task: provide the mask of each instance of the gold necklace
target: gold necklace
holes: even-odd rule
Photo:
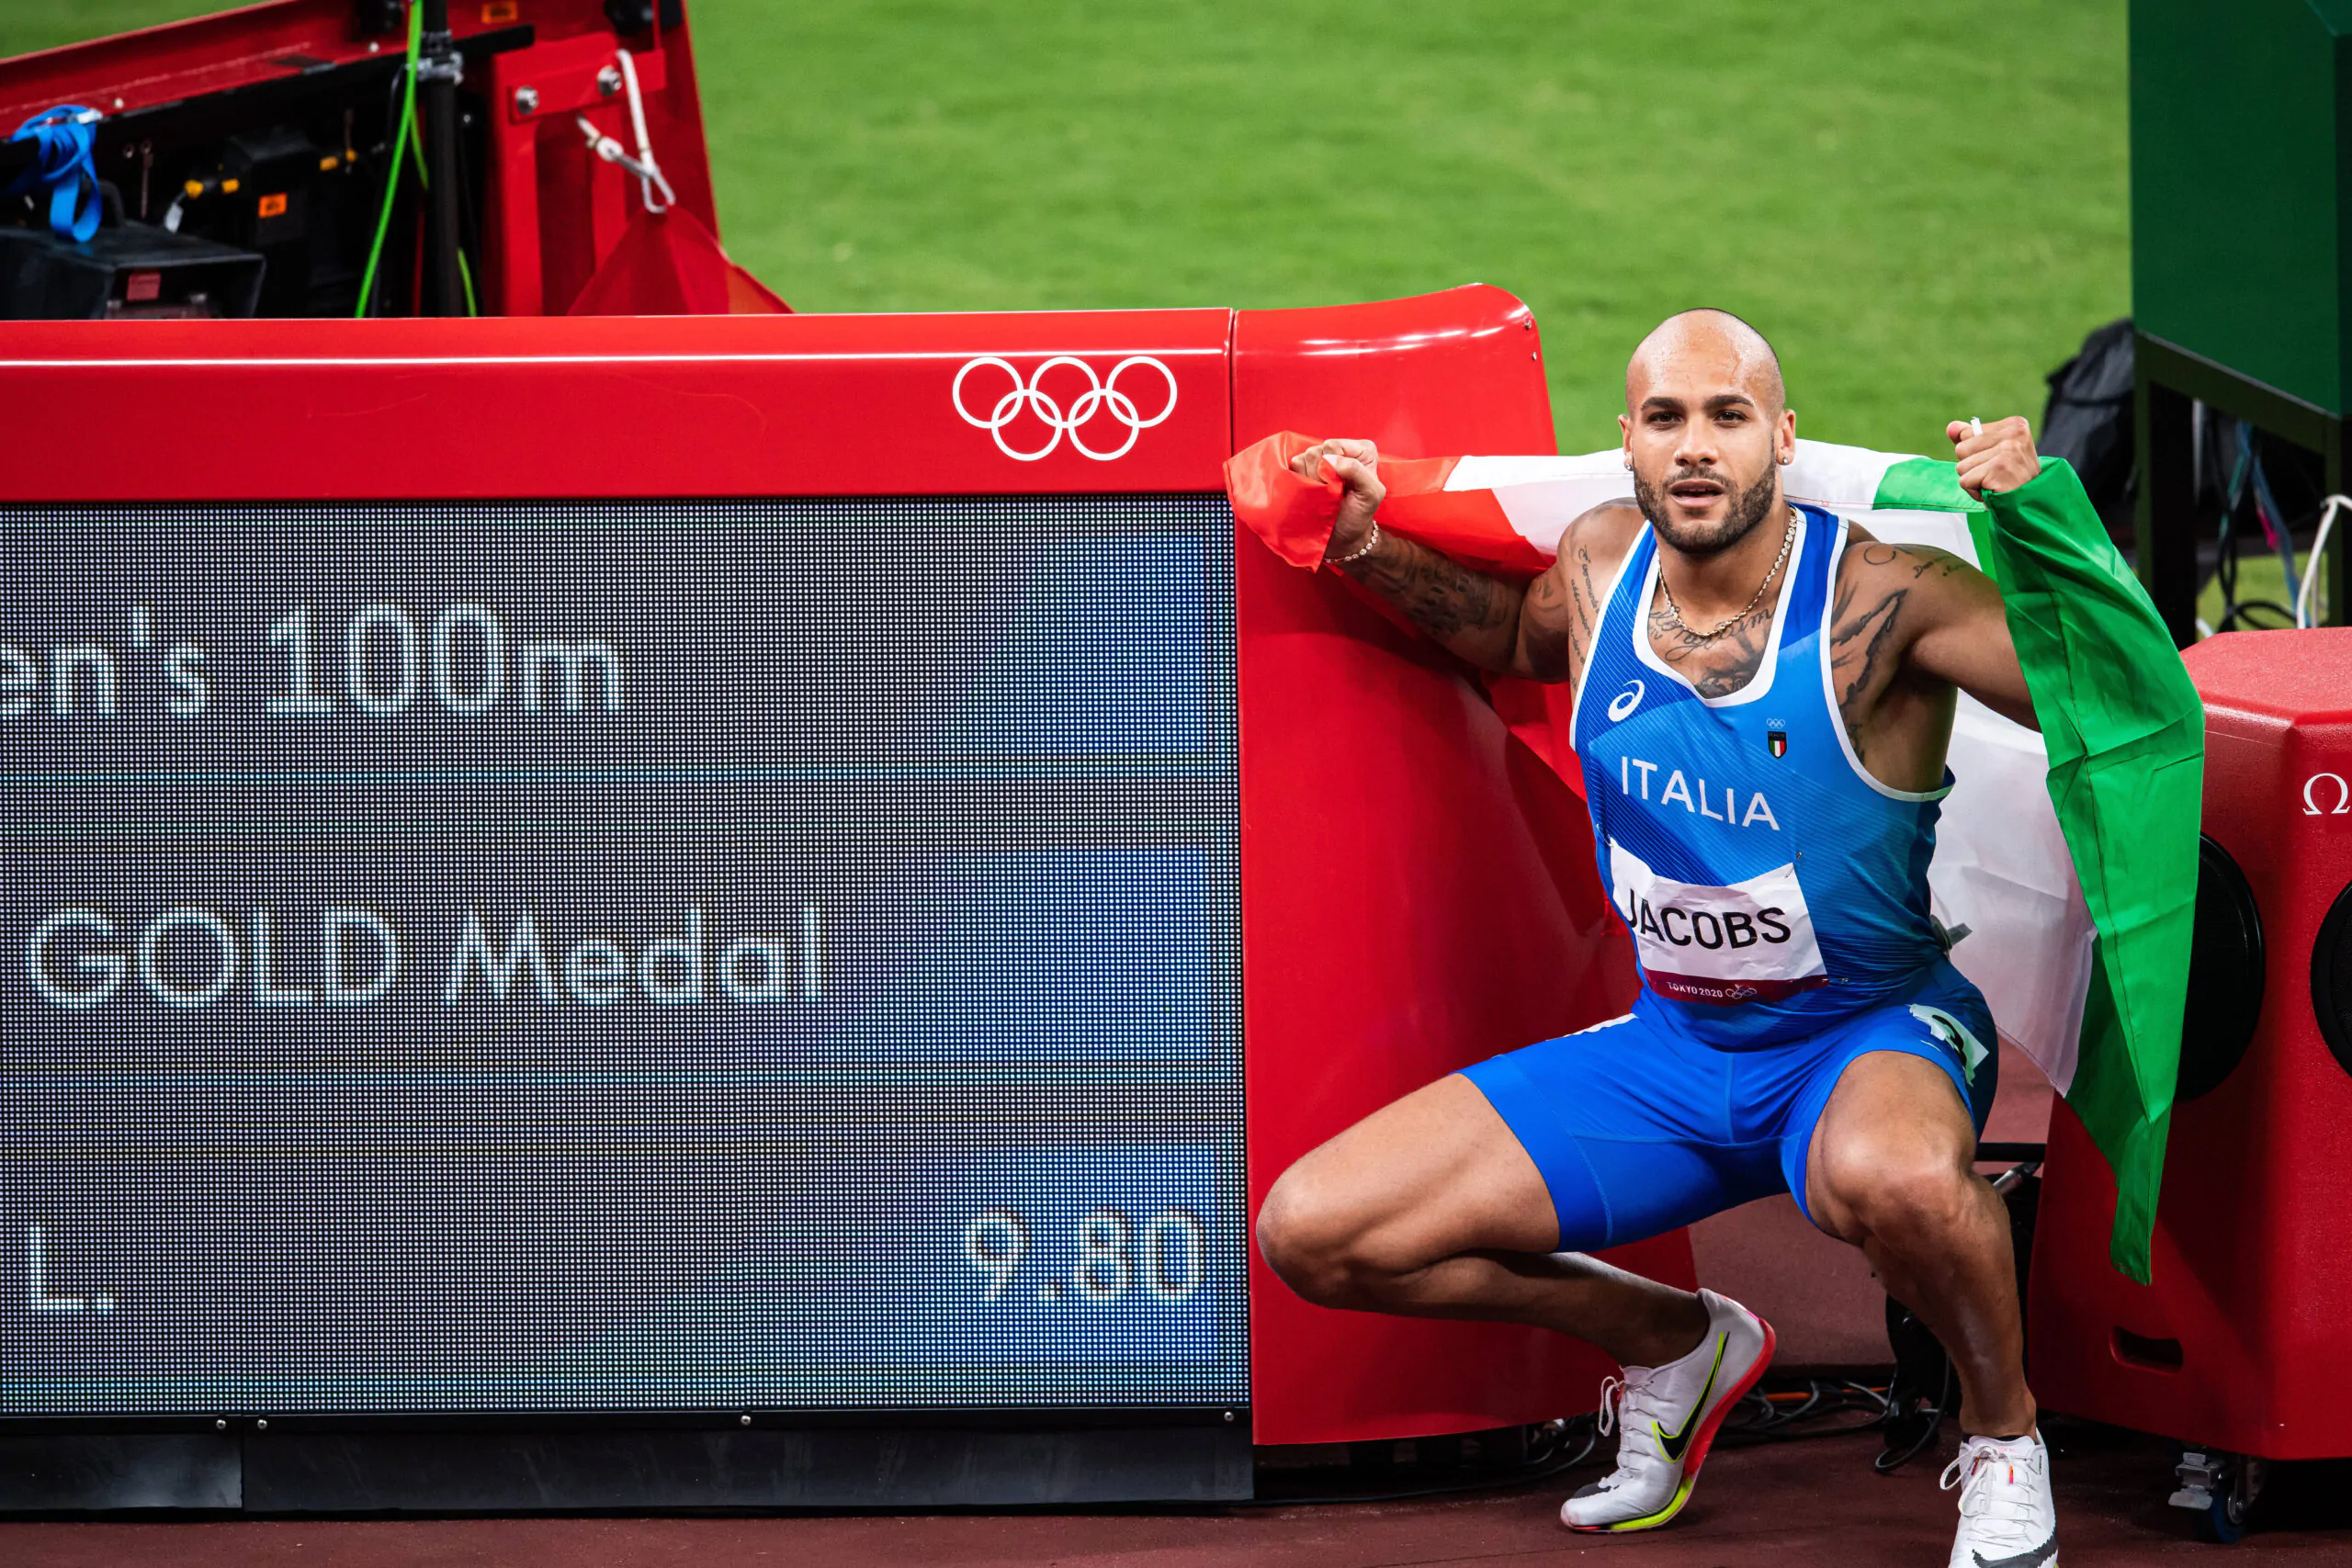
[[[1717,639],[1745,619],[1753,612],[1786,561],[1793,537],[1796,516],[1794,509],[1791,507],[1779,556],[1747,604],[1740,611],[1722,622],[1712,631],[1701,633],[1690,627],[1680,616],[1661,564],[1658,585],[1665,598],[1668,621],[1686,636],[1702,644]]]

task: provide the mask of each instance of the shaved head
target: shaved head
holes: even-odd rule
[[[1627,367],[1627,398],[1629,410],[1638,408],[1642,393],[1636,389],[1669,368],[1718,367],[1729,381],[1747,389],[1768,416],[1775,416],[1787,406],[1785,387],[1776,352],[1759,331],[1736,314],[1717,308],[1697,308],[1671,315],[1650,332],[1635,348]]]

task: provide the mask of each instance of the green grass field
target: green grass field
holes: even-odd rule
[[[1691,303],[1721,304],[1756,320],[1780,346],[1805,434],[1891,449],[1933,450],[1947,417],[2041,412],[2046,373],[2095,325],[2129,310],[2123,0],[1996,0],[1950,10],[1851,0],[1650,0],[1645,5],[1173,0],[1152,6],[967,0],[862,0],[787,7],[759,0],[690,0],[724,235],[733,254],[800,309],[820,310],[1313,304],[1395,296],[1483,279],[1527,299],[1544,325],[1560,442],[1570,450],[1613,443],[1624,355],[1657,318]],[[205,10],[184,0],[0,0],[0,55]]]

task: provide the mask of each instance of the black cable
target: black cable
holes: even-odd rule
[[[2237,513],[2246,498],[2253,457],[2249,430],[2240,422],[2232,422],[2236,427],[2236,457],[2222,492],[2222,504],[2218,525],[2215,579],[2221,593],[2221,613],[2214,630],[2227,630],[2238,613],[2236,596],[2240,532],[2234,525]]]
[[[2217,632],[2239,628],[2251,630],[2292,628],[2296,619],[2291,609],[2272,600],[2256,599],[2235,603],[2225,602],[2227,606],[2213,629]],[[2275,626],[2259,625],[2254,617],[2256,612],[2278,617]]]
[[[2226,624],[2234,607],[2237,574],[2236,540],[2231,526],[2231,514],[2225,510],[2221,518],[2217,544],[2214,580],[2221,596],[2221,620]]]
[[[1879,1430],[1883,1424],[1875,1418],[1798,1431],[1775,1430],[1758,1435],[1726,1432],[1721,1436],[1726,1448],[1742,1450],[1799,1441],[1847,1437]]]
[[[1917,1438],[1899,1455],[1889,1445],[1873,1460],[1873,1469],[1879,1475],[1890,1474],[1914,1459],[1934,1440],[1952,1400],[1955,1370],[1948,1358],[1944,1366],[1940,1389],[1936,1403],[1918,1413],[1928,1416],[1925,1428]],[[1885,1425],[1892,1426],[1898,1417],[1890,1401]]]

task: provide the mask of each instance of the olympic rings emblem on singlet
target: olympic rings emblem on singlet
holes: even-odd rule
[[[985,355],[966,362],[955,378],[951,393],[958,416],[974,427],[989,431],[1003,455],[1023,462],[1041,460],[1055,450],[1065,434],[1080,454],[1096,461],[1115,460],[1133,449],[1142,431],[1161,423],[1173,412],[1177,400],[1177,380],[1163,361],[1149,355],[1131,355],[1118,362],[1104,378],[1077,356],[1057,355],[1042,362],[1025,381],[1016,367],[1002,357]],[[1136,400],[1119,389],[1121,375],[1144,367],[1158,372],[1166,383],[1165,405],[1150,418],[1143,417]],[[983,416],[974,413],[965,401],[966,379],[982,367],[1002,370],[1013,383]],[[1058,367],[1072,367],[1086,378],[1089,387],[1076,397],[1066,415],[1055,398],[1040,389],[1047,372]],[[1006,439],[1005,430],[1026,408],[1049,431],[1045,445],[1033,450],[1021,449]],[[1104,451],[1089,446],[1080,430],[1101,414],[1126,427],[1125,440]]]

